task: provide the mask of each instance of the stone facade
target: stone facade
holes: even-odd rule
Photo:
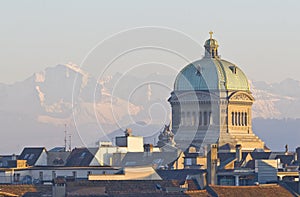
[[[217,143],[221,151],[234,151],[237,144],[242,145],[243,150],[264,149],[264,142],[255,135],[252,130],[252,106],[254,99],[251,93],[246,75],[234,64],[221,59],[218,55],[217,50],[218,45],[216,40],[211,38],[205,44],[206,52],[204,58],[186,66],[178,75],[175,80],[174,89],[169,100],[172,110],[172,131],[175,135],[174,138],[178,147],[185,151],[191,146],[196,148],[198,152],[206,154],[208,145]],[[211,54],[213,50],[215,54]]]

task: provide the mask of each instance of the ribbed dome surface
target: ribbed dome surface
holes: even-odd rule
[[[201,91],[213,90],[217,91],[224,90],[238,90],[249,91],[249,87],[248,80],[246,76],[241,69],[234,64],[222,59],[218,58],[213,58],[205,57],[202,59],[194,62],[188,65],[180,71],[176,78],[174,85],[174,91],[186,91],[190,90]]]

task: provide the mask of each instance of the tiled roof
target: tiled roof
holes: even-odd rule
[[[210,185],[208,189],[209,193],[213,196],[220,197],[253,197],[251,196],[258,197],[287,197],[291,197],[295,196],[283,187],[278,185],[269,184],[269,185],[248,186],[214,186]]]
[[[185,181],[187,177],[187,176],[192,175],[198,175],[202,174],[206,172],[205,170],[195,169],[183,169],[181,170],[156,170],[156,171],[163,180],[177,180],[181,183]]]
[[[98,149],[96,148],[74,148],[71,153],[67,159],[66,166],[89,166],[96,153]]]
[[[254,160],[261,159],[269,159],[269,158],[271,154],[271,152],[251,152],[251,154],[250,152],[251,156]]]
[[[89,187],[91,191],[94,188],[100,188],[105,187],[107,192],[108,196],[121,196],[125,195],[126,197],[126,194],[132,196],[144,196],[150,193],[159,194],[161,194],[161,191],[159,191],[158,187],[160,187],[164,189],[168,187],[180,187],[178,181],[168,180],[146,181],[138,180],[140,181],[135,180],[125,181],[119,181],[115,180],[117,181],[95,181],[91,182],[87,181],[77,182],[72,182],[68,183],[67,191],[68,193],[73,192],[79,189],[80,188],[84,188]]]
[[[235,153],[229,152],[231,153],[227,152],[229,153],[218,153],[218,158],[219,158],[221,163],[227,161],[227,160],[231,160],[235,159],[236,155]]]
[[[27,147],[29,148],[24,148],[21,154],[18,159],[21,160],[26,160],[28,165],[30,166],[34,166],[36,163],[38,159],[44,150],[47,150],[43,147],[29,147],[31,148]]]
[[[26,185],[0,185],[0,195],[1,197],[1,192],[6,193],[15,194],[13,195],[19,196],[23,196],[25,193],[30,192],[39,192],[45,194],[51,194],[52,190],[52,188],[51,186],[47,186],[43,185],[42,186]]]

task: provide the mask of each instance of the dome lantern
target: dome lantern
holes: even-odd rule
[[[206,40],[205,45],[204,43],[205,51],[205,57],[213,58],[217,58],[219,57],[218,54],[218,46],[219,46],[217,41],[214,39],[212,37],[213,32],[211,31],[209,32],[210,36],[210,39]]]

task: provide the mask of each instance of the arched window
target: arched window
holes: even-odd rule
[[[199,126],[202,126],[203,122],[202,121],[202,112],[199,112]]]
[[[207,126],[208,120],[207,121],[208,117],[206,110],[203,114],[204,118],[204,126]]]
[[[231,113],[232,118],[231,116],[232,120],[232,126],[236,124],[233,123],[235,123],[234,118],[234,112]]]
[[[186,123],[187,126],[190,126],[191,124],[191,116],[190,112],[187,112]]]
[[[238,125],[237,118],[237,112],[235,112],[235,125]]]
[[[185,125],[185,113],[183,112],[181,112],[181,126]]]
[[[244,126],[244,112],[241,112],[241,125]]]
[[[192,126],[195,126],[196,124],[197,119],[196,114],[195,112],[192,112]]]

